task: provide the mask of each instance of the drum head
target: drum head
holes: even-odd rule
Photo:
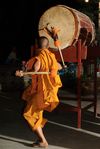
[[[49,30],[51,30],[51,27],[56,27],[54,28],[61,30],[58,32],[58,36],[60,43],[61,41],[61,49],[63,49],[71,45],[73,42],[75,38],[74,35],[75,37],[75,18],[72,12],[70,11],[72,10],[67,9],[67,6],[66,8],[61,6],[54,6],[56,7],[52,7],[45,12],[41,17],[39,23],[39,28],[38,26],[39,32],[39,36],[45,36],[49,39],[50,45],[51,48],[55,48],[53,39],[43,30],[42,29],[48,25],[46,24],[49,24],[48,27]]]

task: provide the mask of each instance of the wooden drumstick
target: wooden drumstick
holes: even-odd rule
[[[62,52],[59,46],[58,48],[60,55],[62,62],[64,68],[66,68],[66,67],[63,56]]]
[[[50,74],[50,72],[23,72],[23,75],[35,75],[44,74],[42,75]]]
[[[38,75],[42,74],[45,75],[49,75],[51,73],[49,72],[24,72],[20,70],[19,72],[19,70],[17,71],[16,71],[15,75],[21,77],[25,76],[26,75]]]

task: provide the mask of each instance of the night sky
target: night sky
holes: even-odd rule
[[[29,53],[30,51],[29,50],[31,45],[34,44],[34,40],[37,36],[37,28],[39,19],[43,12],[50,7],[58,4],[62,4],[78,9],[80,8],[80,4],[78,1],[80,0],[26,0],[15,0],[11,1],[9,0],[7,1],[3,0],[2,4],[0,1],[0,52],[0,58],[4,57],[4,58],[6,57],[13,46],[16,46],[19,54],[24,56],[22,57],[24,58],[28,58],[30,53]]]

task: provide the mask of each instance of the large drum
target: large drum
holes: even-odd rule
[[[55,48],[53,39],[49,36],[48,35],[43,29],[44,28],[47,26],[50,31],[52,27],[54,27],[60,30],[58,33],[58,36],[61,43],[61,49],[63,49],[67,47],[77,43],[78,39],[81,39],[83,44],[88,46],[89,45],[91,44],[95,37],[95,29],[94,24],[90,19],[89,17],[82,13],[76,10],[63,5],[59,5],[52,7],[45,12],[44,13],[41,17],[39,23],[39,34],[40,36],[44,36],[48,37],[50,42],[50,46],[51,48]]]

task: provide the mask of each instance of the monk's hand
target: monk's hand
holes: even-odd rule
[[[23,71],[21,70],[17,70],[15,74],[15,75],[19,77],[23,77],[24,75]]]
[[[67,65],[65,65],[64,64],[63,69],[67,69]]]

